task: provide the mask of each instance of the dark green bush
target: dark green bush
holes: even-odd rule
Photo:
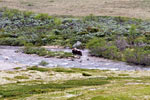
[[[111,43],[107,43],[107,41],[101,38],[95,38],[93,39],[87,43],[87,48],[91,49],[90,50],[90,54],[94,56],[102,57],[112,59],[121,59],[120,55],[121,57],[119,50],[114,44],[110,42]]]
[[[133,49],[126,49],[125,52],[125,58],[128,63],[132,63],[141,65],[148,66],[150,65],[150,48],[149,50],[145,50],[142,48],[135,48]]]
[[[24,45],[24,41],[19,39],[12,38],[6,37],[8,38],[0,38],[0,44],[3,45],[17,46],[21,46]]]

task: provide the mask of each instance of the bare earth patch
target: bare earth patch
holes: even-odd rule
[[[1,0],[0,5],[0,7],[4,7],[13,8],[17,9],[24,10],[32,11],[40,13],[47,13],[50,15],[65,15],[82,16],[86,16],[90,14],[108,16],[123,16],[141,18],[146,19],[150,17],[150,9],[149,11],[150,5],[150,1],[148,0]]]

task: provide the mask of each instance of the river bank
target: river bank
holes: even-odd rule
[[[82,68],[93,69],[110,70],[150,70],[150,68],[149,67],[145,67],[133,65],[128,65],[128,64],[124,62],[114,61],[106,59],[94,57],[89,56],[88,50],[82,50],[83,54],[83,56],[79,59],[73,59],[75,60],[64,58],[47,58],[39,56],[32,54],[32,55],[21,53],[23,52],[15,52],[17,51],[21,51],[19,50],[23,47],[9,46],[0,46],[0,66],[0,70],[8,70],[12,69],[16,67],[24,67],[29,66],[40,65],[38,64],[42,61],[44,61],[48,63],[48,65],[44,67],[63,67],[61,66],[68,68]],[[56,48],[50,47],[45,47],[49,50],[54,51],[58,51],[71,52],[71,49]]]

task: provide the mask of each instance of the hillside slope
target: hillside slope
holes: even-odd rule
[[[150,16],[149,10],[150,6],[149,0],[0,0],[0,7],[6,7],[13,8],[17,9],[24,10],[32,11],[40,13],[47,13],[50,15],[65,15],[82,16],[86,16],[90,14],[98,15],[111,16],[124,16],[129,17],[144,18],[149,18]]]

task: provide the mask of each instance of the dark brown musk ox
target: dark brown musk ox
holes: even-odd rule
[[[73,48],[72,51],[73,54],[76,55],[82,56],[82,52],[79,50],[75,48]]]

